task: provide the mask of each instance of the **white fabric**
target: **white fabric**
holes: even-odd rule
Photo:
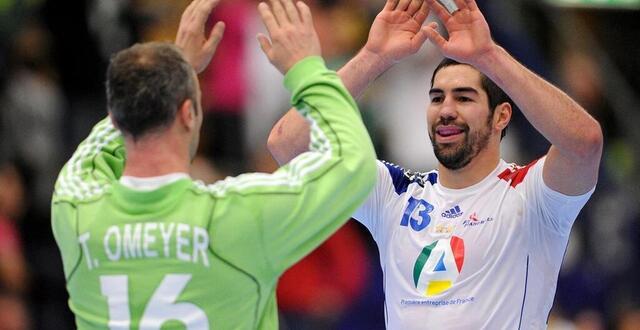
[[[161,187],[182,179],[189,178],[191,177],[185,173],[172,173],[166,175],[154,177],[144,177],[122,176],[119,181],[122,185],[128,188],[139,191],[150,191],[155,190]]]
[[[383,272],[386,298],[387,328],[392,329],[544,329],[555,292],[557,279],[572,224],[593,191],[580,196],[566,196],[550,189],[543,183],[542,172],[545,158],[528,167],[519,167],[501,161],[495,170],[479,183],[464,189],[448,189],[438,184],[436,171],[423,174],[413,174],[392,165],[378,162],[378,183],[368,199],[353,216],[368,228],[378,245]]]

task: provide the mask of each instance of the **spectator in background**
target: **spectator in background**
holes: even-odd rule
[[[596,314],[600,319],[600,323],[605,324],[614,322],[611,317],[639,304],[639,287],[635,270],[640,266],[640,259],[637,255],[638,247],[638,230],[639,208],[630,186],[634,186],[632,158],[626,135],[621,129],[604,88],[605,82],[601,67],[589,49],[574,45],[570,47],[565,47],[560,56],[557,64],[560,82],[571,96],[601,122],[606,145],[600,172],[599,188],[595,192],[591,202],[585,209],[570,242],[563,269],[560,275],[557,302],[564,312],[578,323],[597,319]]]
[[[22,244],[16,220],[21,218],[24,211],[24,188],[22,180],[16,167],[12,164],[8,162],[4,162],[0,167],[0,276],[0,288],[11,293],[21,295],[26,292],[28,279]]]
[[[0,288],[0,329],[7,330],[26,330],[31,329],[32,322],[31,321],[24,301],[20,296],[7,292]]]
[[[0,98],[0,119],[4,125],[2,143],[7,145],[9,157],[14,160],[18,170],[25,179],[23,183],[24,197],[24,213],[12,219],[20,220],[22,233],[29,233],[23,236],[24,251],[32,273],[32,287],[25,294],[31,304],[36,321],[35,327],[42,330],[66,327],[65,320],[64,289],[64,279],[57,270],[61,270],[50,229],[50,199],[56,174],[62,163],[65,146],[63,136],[63,118],[67,109],[67,102],[58,83],[58,72],[51,61],[51,34],[34,16],[26,20],[16,33],[11,44],[9,78],[5,89]]]
[[[6,89],[0,102],[2,109],[0,116],[4,124],[4,143],[11,146],[13,156],[23,167],[29,178],[28,199],[30,212],[29,217],[39,219],[46,223],[49,215],[51,193],[57,172],[62,164],[63,145],[62,138],[62,119],[65,111],[66,101],[56,79],[57,73],[50,61],[51,52],[50,35],[42,25],[30,19],[16,34],[11,52],[11,64],[9,78]]]
[[[208,93],[203,93],[204,122],[199,152],[210,160],[215,159],[215,164],[224,174],[236,175],[246,170],[247,164],[246,143],[244,138],[245,120],[245,109],[249,79],[246,70],[246,53],[245,42],[248,24],[255,5],[254,1],[248,0],[223,0],[212,15],[210,22],[222,21],[226,23],[225,38],[220,42],[219,49],[213,57],[210,66],[201,74],[202,91],[216,91]]]
[[[20,218],[24,211],[24,189],[21,177],[15,166],[9,162],[0,160],[0,325],[0,329],[19,330],[28,329],[30,323],[25,301],[25,296],[28,285],[28,274],[23,252],[23,248],[16,220]]]

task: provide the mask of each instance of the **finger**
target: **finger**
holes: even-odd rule
[[[458,8],[458,10],[461,10],[468,9],[468,7],[465,1],[466,0],[454,0],[454,2]]]
[[[269,54],[272,48],[271,42],[269,40],[264,34],[260,33],[257,36],[257,38],[262,50],[269,59]]]
[[[194,13],[196,16],[196,20],[198,24],[204,26],[214,7],[218,4],[220,0],[202,0],[194,9]]]
[[[396,10],[402,11],[406,11],[410,4],[413,0],[399,0],[399,2],[395,9]]]
[[[300,13],[301,18],[303,22],[304,23],[308,26],[312,28],[314,28],[313,24],[313,20],[310,8],[304,2],[300,1],[299,0],[296,4],[296,5]]]
[[[414,15],[420,8],[424,0],[412,0],[409,5],[407,12],[410,16],[414,16]]]
[[[477,5],[476,1],[472,0],[466,0],[467,7],[472,11],[478,11],[480,10],[478,6]]]
[[[442,51],[446,45],[447,41],[447,40],[443,38],[437,30],[437,23],[433,22],[434,23],[431,23],[427,26],[422,28],[427,35],[429,40],[438,48]]]
[[[435,14],[443,23],[446,23],[451,16],[445,7],[435,0],[426,0],[427,4],[428,3],[429,7]]]
[[[190,17],[197,2],[198,1],[193,1],[187,6],[183,12],[181,20],[182,19],[183,21],[186,17]]]
[[[411,42],[412,46],[411,46],[414,51],[418,51],[422,46],[424,43],[428,38],[428,34],[426,30],[431,28],[428,26],[421,28],[412,39]],[[437,24],[436,27],[437,29]]]
[[[387,0],[387,1],[383,9],[383,11],[391,11],[395,9],[399,2],[399,0]]]
[[[290,22],[290,21],[280,1],[281,0],[271,0],[271,8],[274,15],[279,25],[282,26],[285,24]]]
[[[217,48],[217,47],[223,36],[225,29],[225,23],[220,21],[215,24],[207,41],[204,46],[205,46],[207,50],[211,53],[214,53]]]
[[[264,24],[270,34],[272,33],[279,28],[278,22],[271,11],[270,7],[266,4],[266,3],[262,2],[258,5],[258,10]]]
[[[288,17],[290,21],[294,24],[298,24],[301,20],[298,11],[291,0],[280,0],[283,4]]]
[[[423,1],[421,6],[419,10],[415,13],[414,18],[414,19],[418,24],[422,25],[428,16],[429,14],[429,8],[426,1]]]

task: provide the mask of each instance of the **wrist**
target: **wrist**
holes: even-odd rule
[[[505,55],[509,56],[505,49],[496,44],[490,49],[481,54],[473,64],[477,69],[485,74],[490,76],[492,71],[504,61]]]
[[[319,71],[326,70],[324,59],[320,56],[308,56],[298,61],[287,70],[284,76],[284,86],[292,93],[307,81],[307,78]]]
[[[361,67],[369,67],[374,73],[380,74],[385,71],[393,65],[394,61],[387,58],[375,52],[371,51],[365,46],[353,59],[361,63]]]

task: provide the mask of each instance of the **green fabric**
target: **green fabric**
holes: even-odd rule
[[[179,180],[153,191],[142,192],[129,189],[118,182],[124,167],[125,155],[122,138],[106,118],[97,125],[62,170],[56,184],[52,205],[52,225],[63,259],[70,305],[79,329],[278,329],[275,287],[282,272],[314,249],[345,222],[368,194],[375,183],[375,153],[354,102],[335,73],[327,70],[321,57],[309,57],[295,65],[285,77],[286,86],[292,93],[292,103],[311,124],[310,151],[302,154],[272,174],[247,174],[208,185],[188,179]]]

